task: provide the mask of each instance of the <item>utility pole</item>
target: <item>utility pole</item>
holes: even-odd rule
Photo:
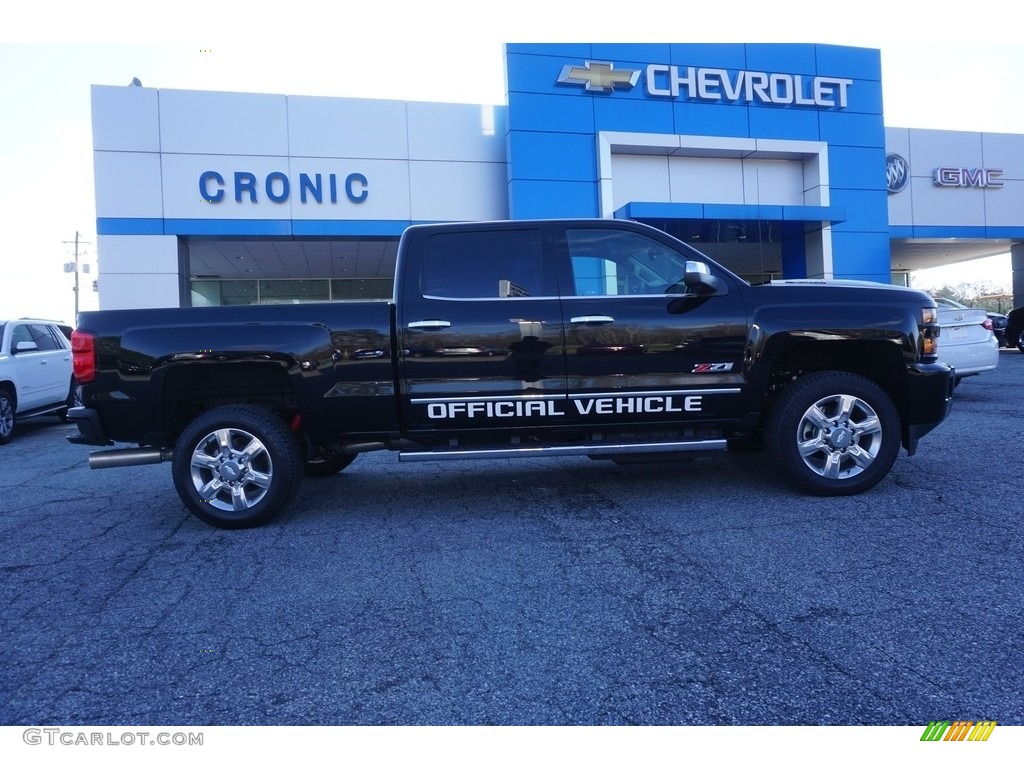
[[[77,318],[79,313],[80,275],[80,260],[79,245],[90,244],[80,240],[79,232],[76,231],[74,241],[62,241],[66,244],[74,243],[74,262],[65,264],[65,272],[74,271],[74,315],[72,319],[72,324],[77,324]]]

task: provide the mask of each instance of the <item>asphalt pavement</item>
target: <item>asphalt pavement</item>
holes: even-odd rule
[[[950,417],[874,489],[856,497],[825,499],[800,495],[785,486],[763,452],[677,462],[622,466],[580,458],[403,464],[391,453],[366,454],[338,477],[306,481],[294,507],[261,529],[223,532],[190,517],[173,491],[169,464],[90,471],[85,448],[63,440],[74,428],[47,417],[21,423],[12,443],[0,447],[0,597],[0,725],[613,725],[839,725],[925,725],[932,720],[992,720],[1024,726],[1024,539],[1021,532],[1024,354],[1004,349],[998,370],[962,382]]]

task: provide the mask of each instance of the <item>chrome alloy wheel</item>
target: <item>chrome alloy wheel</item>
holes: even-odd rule
[[[205,503],[220,510],[238,512],[247,510],[260,502],[270,489],[273,476],[273,462],[265,445],[251,433],[237,428],[222,428],[211,432],[197,442],[190,461],[191,480],[197,492]]]
[[[0,439],[6,440],[10,437],[14,429],[15,419],[14,405],[11,399],[7,396],[6,392],[2,392],[0,398]]]
[[[838,480],[856,476],[872,465],[881,450],[883,435],[882,425],[874,409],[861,398],[845,394],[834,394],[819,400],[806,410],[800,420],[797,429],[798,452],[805,465],[823,478]]]

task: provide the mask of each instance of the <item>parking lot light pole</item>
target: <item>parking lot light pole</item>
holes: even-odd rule
[[[72,319],[73,325],[77,325],[77,318],[79,310],[80,281],[79,276],[82,266],[87,273],[89,265],[80,265],[80,258],[79,245],[89,244],[85,241],[80,241],[80,236],[78,231],[76,231],[74,241],[62,241],[66,244],[74,243],[74,261],[65,263],[65,272],[74,272],[74,315]]]

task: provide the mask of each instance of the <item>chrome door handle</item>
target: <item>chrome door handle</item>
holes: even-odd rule
[[[571,318],[571,323],[576,324],[606,324],[614,322],[614,318],[606,315],[586,315]]]
[[[452,326],[449,321],[436,319],[430,319],[428,320],[414,321],[408,323],[408,328],[412,329],[433,330],[438,330]]]

